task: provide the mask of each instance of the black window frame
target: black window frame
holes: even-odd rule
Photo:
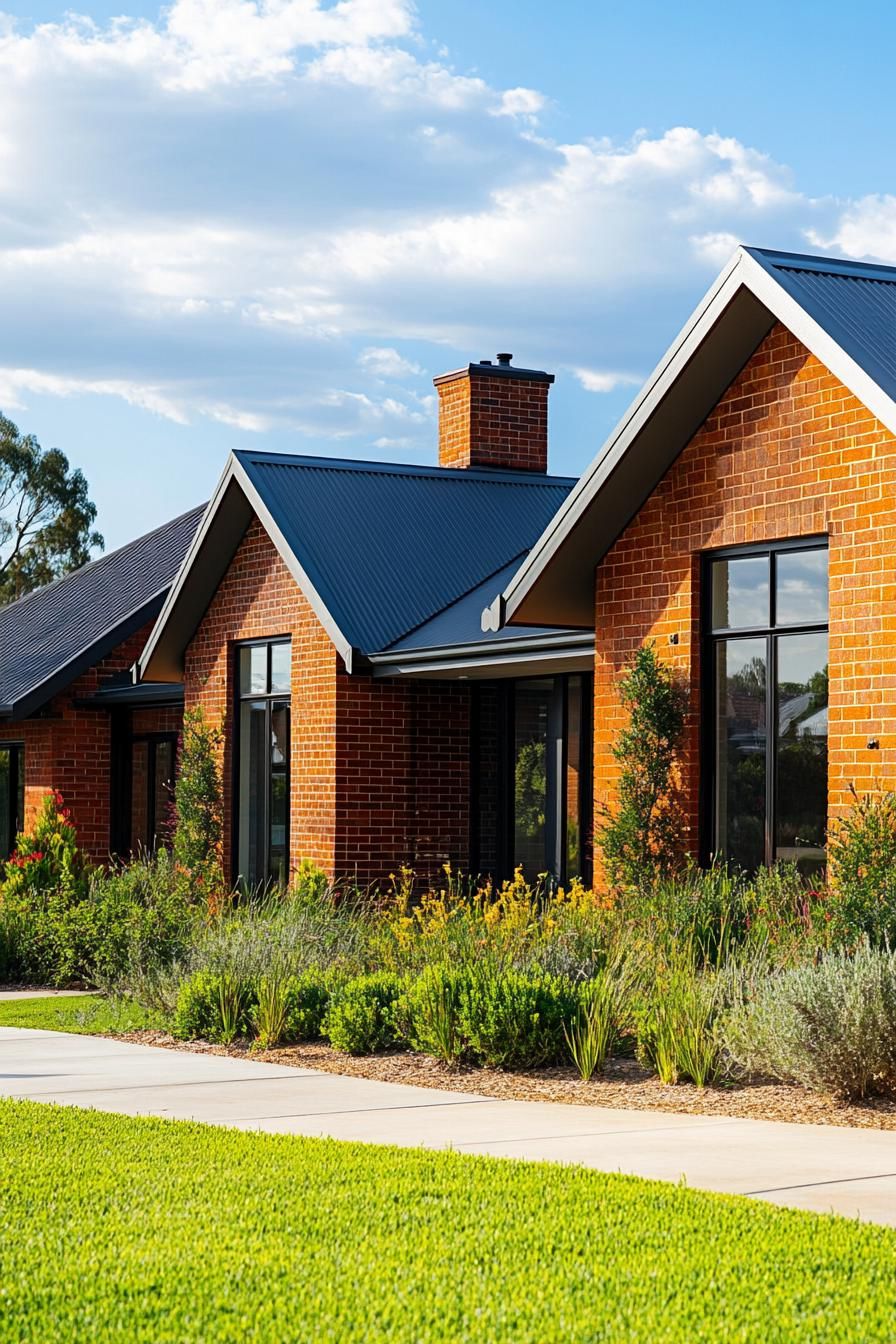
[[[719,644],[732,639],[763,638],[765,642],[766,670],[766,714],[764,866],[772,866],[775,861],[778,781],[777,638],[782,635],[830,633],[830,611],[825,622],[776,623],[777,583],[777,557],[783,553],[823,551],[830,555],[829,538],[825,533],[810,536],[720,548],[702,553],[700,573],[701,645],[700,784],[699,793],[700,809],[699,850],[701,864],[708,867],[717,856],[716,839],[718,830],[716,772],[716,728],[718,717],[716,674],[716,649]],[[769,560],[769,604],[767,625],[714,627],[712,619],[712,567],[717,560],[765,558]]]
[[[246,701],[266,701],[266,742],[271,743],[271,719],[273,704],[286,701],[289,707],[286,762],[286,805],[284,859],[285,885],[288,885],[291,860],[292,691],[291,677],[289,691],[272,690],[272,647],[293,644],[290,634],[245,639],[234,643],[232,651],[233,687],[232,820],[230,866],[233,885],[247,882],[240,870],[240,845],[242,800],[240,794],[241,759],[243,750],[241,705]],[[267,647],[266,674],[267,692],[241,691],[240,665],[242,651],[257,647]],[[267,769],[266,774],[263,871],[268,872],[270,867],[271,770]],[[269,887],[275,885],[274,879],[268,878],[264,884]]]
[[[14,853],[17,838],[24,828],[24,816],[19,809],[19,797],[24,792],[25,770],[24,766],[25,744],[20,740],[5,740],[0,740],[0,750],[10,752],[10,776],[7,823],[10,840],[10,848],[7,854],[0,853],[0,864]]]
[[[497,697],[496,733],[498,750],[496,870],[491,876],[498,882],[512,877],[517,858],[514,851],[514,758],[516,686],[529,681],[553,681],[549,706],[546,751],[547,792],[554,793],[555,802],[546,815],[545,859],[551,885],[566,885],[574,875],[590,886],[593,866],[593,673],[583,670],[559,673],[549,671],[531,676],[474,682],[471,742],[471,838],[470,871],[482,874],[480,826],[479,775],[481,758],[478,732],[480,720],[476,700],[481,688],[493,690]],[[569,682],[572,677],[581,677],[582,693],[579,751],[578,817],[581,871],[572,875],[568,870],[568,827],[569,817],[567,779],[569,763]]]
[[[147,743],[146,835],[139,837],[133,836],[133,818],[131,814],[130,825],[131,835],[130,840],[132,853],[137,852],[135,841],[144,852],[151,853],[156,851],[160,843],[165,848],[170,848],[171,835],[160,837],[152,830],[152,838],[155,843],[150,844],[150,833],[156,813],[158,774],[158,749],[160,745],[171,745],[173,766],[172,782],[176,781],[177,771],[178,733],[169,731],[147,731],[132,734],[130,739],[131,751],[131,773],[133,769],[133,747],[138,743]]]

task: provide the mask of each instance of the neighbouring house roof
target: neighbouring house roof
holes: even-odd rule
[[[204,512],[204,504],[48,585],[0,609],[0,717],[22,718],[32,713],[157,615]]]
[[[541,533],[574,486],[573,479],[498,470],[454,469],[307,457],[277,453],[237,451],[231,457],[138,666],[141,677],[180,681],[185,650],[254,515],[258,517],[349,668],[418,629],[522,555]],[[476,620],[469,622],[472,637],[482,639]]]
[[[649,378],[586,472],[504,588],[482,613],[482,629],[495,630],[509,623],[594,628],[593,569],[645,502],[724,392],[777,322],[783,323],[891,432],[896,433],[896,268],[751,248],[739,248]]]

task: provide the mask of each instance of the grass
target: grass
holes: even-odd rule
[[[577,1341],[838,1341],[892,1340],[896,1295],[896,1234],[887,1230],[585,1169],[234,1131],[181,1122],[122,1117],[20,1101],[0,1101],[0,1341],[58,1341],[272,1341],[336,1342]]]
[[[150,1014],[132,1001],[105,998],[99,995],[8,1000],[0,1000],[0,1027],[15,1027],[62,1031],[81,1034],[122,1033],[156,1025]]]

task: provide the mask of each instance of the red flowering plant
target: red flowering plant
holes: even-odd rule
[[[85,897],[90,871],[78,847],[76,832],[61,794],[57,791],[46,794],[31,828],[18,836],[16,849],[3,868],[0,883],[0,906],[20,906],[30,911],[42,908],[52,901],[59,901],[66,906]]]

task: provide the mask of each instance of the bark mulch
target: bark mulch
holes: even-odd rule
[[[361,1057],[346,1056],[323,1043],[308,1043],[264,1051],[253,1050],[243,1041],[227,1047],[201,1042],[181,1042],[163,1032],[143,1030],[116,1037],[158,1047],[257,1059],[261,1061],[395,1083],[473,1093],[497,1098],[734,1117],[785,1122],[896,1130],[896,1101],[875,1098],[864,1103],[841,1103],[794,1085],[757,1081],[733,1083],[701,1089],[689,1084],[667,1086],[634,1060],[611,1060],[604,1075],[585,1084],[571,1068],[559,1067],[513,1073],[481,1068],[451,1068],[428,1056],[407,1052]]]

